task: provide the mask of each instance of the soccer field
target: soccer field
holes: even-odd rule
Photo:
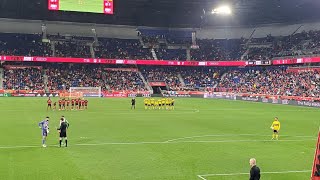
[[[104,12],[103,7],[104,7],[103,5],[104,1],[102,0],[60,0],[60,10],[67,11],[87,12],[98,13],[102,13]]]
[[[46,112],[46,98],[1,98],[0,103],[0,175],[1,179],[45,180],[139,180],[233,180],[248,179],[248,174],[240,174],[249,172],[249,158],[255,157],[262,172],[262,180],[302,180],[310,177],[318,129],[320,113],[318,109],[247,102],[206,99],[175,99],[176,110],[172,111],[160,110],[144,110],[142,97],[137,99],[137,110],[130,110],[130,99],[89,99],[89,110],[83,111],[61,112],[62,111]],[[63,114],[70,123],[68,134],[68,148],[58,148],[58,134],[54,129],[59,123],[58,118]],[[46,115],[50,116],[50,131],[47,149],[41,147],[41,131],[37,125]],[[270,126],[275,115],[279,117],[281,124],[280,141],[271,141],[271,133]],[[234,173],[238,175],[229,176]]]

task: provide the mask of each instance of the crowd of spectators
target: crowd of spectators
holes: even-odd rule
[[[223,89],[230,92],[241,93],[268,94],[269,95],[292,96],[315,97],[320,97],[320,76],[319,72],[315,71],[295,72],[287,72],[286,68],[279,68],[273,69],[269,69],[241,70],[235,70],[227,72],[223,79],[219,83],[218,88]]]
[[[199,45],[199,49],[191,49],[191,59],[194,60],[203,60],[214,61],[233,60],[240,60],[241,55],[243,54],[245,50],[242,45],[244,41],[244,39],[238,39],[226,40],[228,39],[220,40],[205,39],[203,40],[198,40],[197,43]]]
[[[117,39],[99,38],[99,46],[98,46],[94,48],[95,52],[95,57],[97,58],[118,59],[139,59],[143,60],[148,59],[153,59],[152,56],[150,49],[147,49],[143,48],[139,41],[140,40]]]
[[[194,90],[203,90],[207,88],[214,88],[218,83],[222,74],[222,69],[214,68],[182,68],[180,72],[185,84],[186,88]]]
[[[159,48],[161,49],[156,49],[156,51],[155,51],[159,60],[185,60],[187,59],[186,54],[186,50],[184,49],[169,49]]]
[[[179,69],[177,68],[167,67],[145,67],[141,69],[142,74],[143,74],[145,79],[150,82],[165,82],[166,84],[170,89],[171,90],[178,90],[182,88],[183,86],[183,85],[179,78]]]
[[[42,70],[38,68],[30,67],[31,68],[15,69],[4,69],[3,86],[4,89],[25,90],[43,90],[45,86],[44,83],[43,77]]]
[[[40,34],[23,34],[5,33],[1,33],[0,36],[0,55],[7,55],[28,56],[41,56],[43,57],[52,56],[52,53],[51,48],[49,43],[43,43],[42,40],[42,35]]]
[[[123,71],[119,70],[121,71],[108,71],[106,74],[106,83],[110,90],[113,91],[123,91],[121,90],[130,91],[146,91],[147,89],[143,81],[137,72],[133,71]]]

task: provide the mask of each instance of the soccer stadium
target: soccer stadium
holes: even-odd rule
[[[0,179],[7,180],[244,180],[320,180],[320,174],[320,21],[320,1],[312,0],[173,0],[169,1],[141,0],[122,1],[116,0],[2,0],[0,7]]]

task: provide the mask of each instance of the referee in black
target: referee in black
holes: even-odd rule
[[[249,162],[249,163],[251,167],[250,174],[250,179],[248,180],[260,180],[260,171],[259,167],[256,166],[256,160],[255,158],[251,158]]]
[[[68,124],[65,120],[64,117],[61,117],[61,122],[60,127],[56,130],[59,130],[60,135],[59,142],[60,148],[61,146],[63,138],[65,141],[65,147],[67,147],[67,130],[69,125]]]
[[[132,98],[131,103],[131,109],[135,109],[135,106],[136,102],[135,98]]]

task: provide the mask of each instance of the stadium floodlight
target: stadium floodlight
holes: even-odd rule
[[[213,14],[226,15],[230,15],[232,12],[230,7],[228,6],[220,6],[220,7],[213,9],[211,13]]]

